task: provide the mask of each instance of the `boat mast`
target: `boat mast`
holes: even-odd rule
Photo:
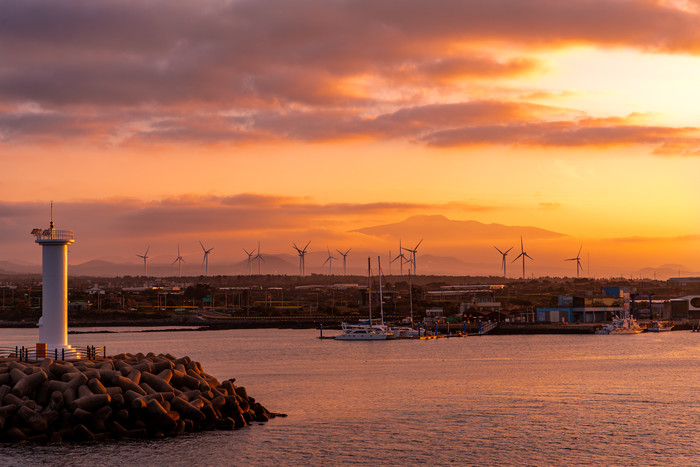
[[[411,324],[411,328],[413,328],[413,318],[412,297],[412,287],[411,274],[410,267],[408,272],[409,280],[409,296],[410,310]]]
[[[383,303],[382,290],[382,274],[380,256],[378,256],[378,264],[379,286],[379,296],[380,308],[381,320],[381,324],[384,325]]]
[[[371,328],[372,323],[372,319],[371,294],[371,259],[372,258],[368,257],[368,302],[369,314],[369,318],[370,330]]]

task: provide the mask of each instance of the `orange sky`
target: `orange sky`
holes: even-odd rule
[[[81,235],[70,252],[73,263],[98,258],[129,262],[148,244],[166,259],[179,243],[195,258],[199,240],[215,243],[219,261],[242,261],[241,250],[264,240],[270,253],[290,253],[290,243],[312,239],[318,250],[355,247],[382,252],[398,246],[398,238],[375,238],[348,231],[401,221],[416,214],[441,214],[451,219],[538,227],[567,235],[555,245],[533,243],[532,256],[540,248],[533,274],[562,274],[562,261],[580,248],[591,257],[592,275],[634,274],[641,268],[673,264],[700,275],[700,115],[696,105],[700,97],[700,5],[696,2],[594,0],[582,2],[500,0],[423,2],[418,0],[370,1],[156,1],[54,2],[32,0],[4,6],[0,43],[0,157],[3,179],[0,185],[0,260],[39,262],[39,251],[27,233],[33,226],[46,224],[48,200],[56,201],[56,223]],[[488,238],[458,238],[449,231],[422,244],[422,254],[449,256],[499,267]],[[404,235],[414,243],[423,236],[418,230]]]

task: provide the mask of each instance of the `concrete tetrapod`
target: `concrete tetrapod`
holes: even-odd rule
[[[56,361],[45,359],[34,363],[20,362],[12,358],[0,359],[0,442],[23,442],[97,441],[107,439],[134,438],[159,438],[204,430],[228,430],[239,429],[254,422],[262,422],[285,414],[272,413],[248,395],[244,387],[235,386],[233,378],[222,382],[203,371],[201,364],[186,357],[177,358],[169,354],[119,354],[100,360]]]

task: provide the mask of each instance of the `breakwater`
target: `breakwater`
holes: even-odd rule
[[[126,438],[158,438],[206,430],[238,430],[254,422],[264,422],[274,417],[284,415],[270,412],[247,393],[245,387],[235,385],[233,378],[222,382],[205,372],[200,363],[185,357],[177,358],[169,354],[119,354],[98,360],[57,361],[49,359],[32,362],[22,362],[12,358],[0,359],[0,442],[32,441],[36,442],[87,441]]]

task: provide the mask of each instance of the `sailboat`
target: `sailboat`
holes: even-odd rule
[[[381,272],[380,275],[380,308],[382,311],[382,317],[380,322],[376,323],[372,321],[371,286],[371,259],[368,257],[368,290],[369,318],[367,322],[355,324],[351,324],[343,322],[341,326],[342,333],[334,338],[337,340],[385,340],[393,337],[393,334],[383,322],[383,309],[381,306]]]
[[[412,291],[411,272],[410,267],[408,271],[409,283],[409,293],[410,315],[410,319],[407,323],[402,321],[402,324],[408,324],[408,326],[404,325],[400,326],[389,327],[390,331],[394,333],[393,338],[400,338],[404,339],[409,338],[416,338],[420,337],[420,331],[415,329],[414,330]]]

